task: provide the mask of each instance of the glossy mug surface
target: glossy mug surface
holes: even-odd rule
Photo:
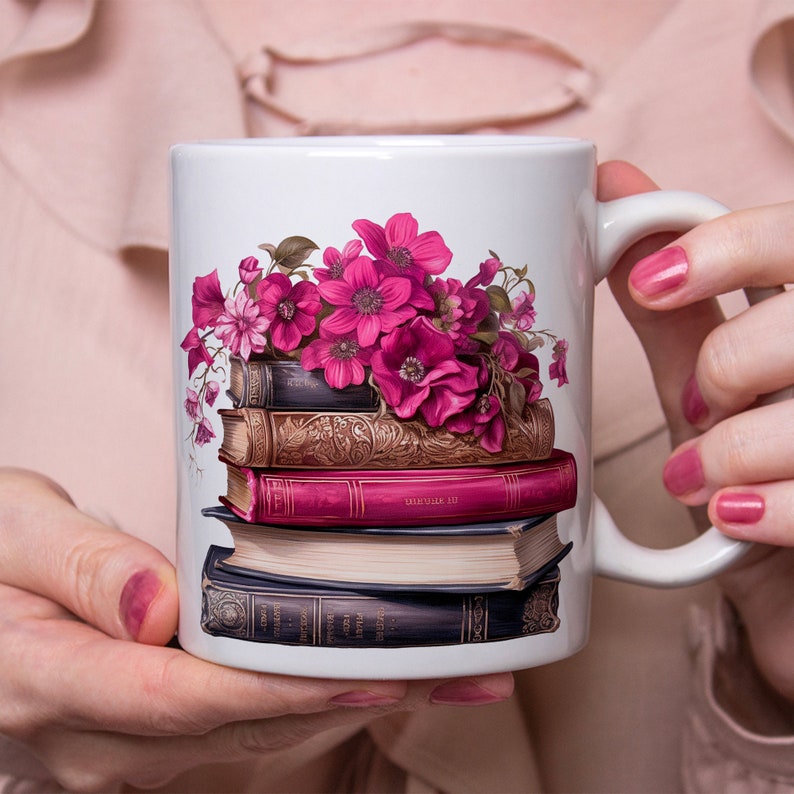
[[[173,200],[171,278],[178,482],[178,561],[181,645],[199,657],[238,667],[288,674],[348,678],[456,676],[529,667],[568,657],[587,642],[591,577],[599,574],[657,586],[687,585],[714,575],[745,550],[713,529],[676,550],[651,550],[633,544],[620,533],[592,492],[591,425],[592,310],[595,285],[629,244],[651,232],[687,228],[725,211],[723,207],[698,194],[662,191],[600,204],[595,198],[596,147],[585,140],[509,136],[383,137],[213,141],[175,145],[171,153]],[[471,534],[479,524],[478,536],[524,537],[537,554],[514,575],[468,576],[486,565],[478,551],[455,569],[448,541]],[[332,536],[376,556],[369,573],[345,582],[355,552],[307,563],[309,547]],[[428,569],[415,579],[399,579],[424,551],[431,555]],[[430,537],[442,536],[441,551],[430,552]]]

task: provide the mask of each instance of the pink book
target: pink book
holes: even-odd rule
[[[555,450],[548,459],[526,463],[440,469],[349,471],[255,469],[228,464],[228,493],[220,500],[244,521],[320,527],[352,525],[417,526],[425,524],[461,524],[475,522],[485,517],[511,519],[565,510],[575,505],[577,481],[575,460],[570,452]]]

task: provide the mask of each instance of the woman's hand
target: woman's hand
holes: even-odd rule
[[[794,705],[794,548],[794,524],[794,400],[770,396],[794,385],[794,291],[776,294],[726,321],[714,298],[741,288],[771,288],[794,281],[794,202],[732,213],[704,224],[675,240],[668,236],[647,240],[627,253],[609,277],[612,290],[638,335],[648,357],[675,447],[664,468],[664,482],[671,494],[689,506],[707,506],[709,521],[727,535],[760,543],[719,581],[742,619],[757,668],[778,694]],[[646,175],[624,162],[604,163],[599,170],[599,198],[603,201],[658,188]]]
[[[344,724],[362,724],[390,710],[411,710],[436,703],[475,705],[502,700],[513,691],[509,673],[459,681],[335,681],[260,674],[226,668],[197,659],[178,649],[163,646],[173,638],[178,617],[174,569],[156,549],[79,512],[61,489],[43,477],[19,470],[0,470],[0,661],[0,732],[25,743],[46,765],[61,784],[71,790],[102,791],[124,782],[143,788],[165,783],[183,771],[203,764],[257,757],[301,743],[318,733]]]

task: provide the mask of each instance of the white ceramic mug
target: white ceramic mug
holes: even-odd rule
[[[593,494],[591,440],[591,336],[594,288],[629,244],[653,232],[683,230],[726,211],[720,204],[698,194],[660,191],[601,204],[595,197],[596,151],[591,141],[505,136],[386,137],[216,140],[178,145],[172,149],[173,211],[171,275],[177,427],[179,639],[186,651],[223,664],[278,673],[346,678],[455,676],[531,667],[571,656],[587,642],[591,577],[601,575],[656,586],[680,586],[704,580],[729,566],[746,548],[713,529],[677,549],[654,550],[638,546],[620,533]],[[451,634],[418,641],[405,626],[404,592],[365,594],[353,586],[349,600],[336,584],[318,595],[281,590],[261,577],[215,581],[215,559],[236,545],[227,524],[211,513],[230,489],[227,465],[218,458],[225,436],[219,410],[230,408],[230,358],[265,357],[274,345],[339,385],[360,379],[380,366],[376,392],[399,421],[415,420],[463,435],[473,432],[472,412],[479,405],[479,443],[493,453],[506,443],[500,425],[507,407],[543,399],[553,409],[553,446],[570,462],[568,502],[542,507],[554,515],[563,552],[542,581],[519,591],[442,593],[426,621],[459,620]],[[386,338],[408,325],[452,350],[432,386],[416,397],[430,366],[419,361],[432,344],[427,340],[396,348]],[[531,496],[509,514],[487,502],[494,515],[435,513],[423,523],[464,524],[537,513]],[[278,503],[268,522],[306,529],[289,487],[267,495]],[[480,353],[500,371],[502,389],[494,391],[477,372]],[[374,509],[373,527],[391,507],[373,496],[353,522],[362,525]],[[396,349],[406,354],[397,378],[389,379],[387,359]],[[329,366],[329,342],[344,338],[356,348],[339,354]],[[352,527],[340,521],[315,520],[313,532]],[[414,493],[414,472],[401,472],[403,495]],[[324,322],[326,343],[303,357]],[[407,593],[421,614],[424,596]],[[341,288],[319,287],[348,278]],[[324,484],[316,494],[330,494],[333,486]],[[354,261],[357,275],[342,276]]]

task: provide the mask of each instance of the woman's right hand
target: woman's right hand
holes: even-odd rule
[[[24,743],[69,790],[100,791],[124,783],[140,787],[163,785],[184,771],[203,764],[253,758],[302,743],[318,733],[337,726],[366,722],[391,710],[411,710],[434,704],[479,705],[507,698],[512,691],[512,675],[500,674],[458,681],[353,681],[295,678],[236,670],[202,661],[166,644],[174,637],[178,608],[174,568],[157,550],[80,512],[59,487],[39,474],[5,468],[0,471],[0,655],[0,732]]]

